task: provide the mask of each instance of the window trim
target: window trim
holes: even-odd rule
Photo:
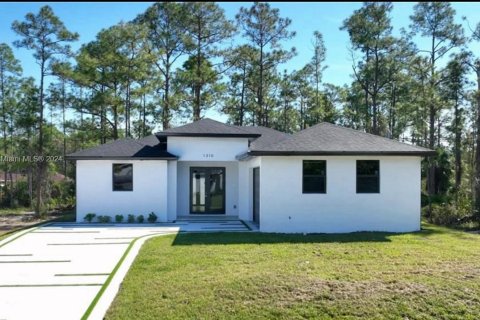
[[[381,169],[380,160],[376,159],[357,159],[356,162],[356,194],[380,194],[381,192]],[[362,191],[364,192],[359,192],[358,187],[358,176],[359,178],[358,169],[358,162],[361,161],[376,161],[378,164],[378,178],[377,176],[378,184],[378,191],[374,192],[368,192]],[[367,175],[363,175],[363,177],[368,177]]]
[[[310,160],[302,160],[302,194],[327,194],[327,160],[323,159],[314,159]],[[313,162],[317,161],[315,162],[323,161],[325,164],[325,173],[324,177],[325,183],[325,188],[324,192],[306,192],[305,190],[304,177],[305,179],[304,168],[305,162],[310,162],[308,161]],[[320,175],[308,175],[311,176],[316,176],[318,177]]]
[[[133,192],[134,188],[133,168],[133,163],[112,163],[112,192]],[[117,165],[131,165],[132,169],[132,186],[131,190],[116,190],[115,187],[115,175],[114,166]]]

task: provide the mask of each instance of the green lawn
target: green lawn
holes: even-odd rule
[[[154,238],[145,243],[136,259],[107,315],[107,319],[306,319],[314,318],[325,319],[339,318],[350,319],[362,318],[379,319],[480,319],[480,236],[428,225],[421,232],[408,234],[362,233],[343,235],[289,235],[234,233],[183,234]]]

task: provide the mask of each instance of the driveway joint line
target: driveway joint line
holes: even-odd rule
[[[109,273],[81,273],[75,274],[71,273],[73,274],[56,274],[53,276],[60,277],[77,276],[107,276],[111,274]]]
[[[22,260],[13,260],[11,261],[0,261],[0,264],[7,264],[12,263],[16,264],[21,263],[69,263],[72,261],[70,260]]]
[[[51,246],[67,246],[84,245],[121,245],[130,244],[130,242],[110,242],[102,243],[98,242],[100,243],[50,243],[46,245]]]
[[[0,285],[0,288],[20,288],[27,287],[25,288],[38,287],[68,287],[87,286],[101,286],[104,284],[96,283],[90,283],[80,284],[74,283],[76,284],[34,284],[14,285],[16,284],[8,285]]]

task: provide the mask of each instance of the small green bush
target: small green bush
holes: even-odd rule
[[[103,216],[99,215],[101,216],[97,216],[97,219],[99,223],[110,223],[111,221],[111,217],[109,216]]]
[[[137,222],[139,223],[143,223],[144,221],[144,216],[143,215],[139,215],[138,217],[137,215]]]
[[[151,212],[148,217],[147,219],[149,223],[155,223],[157,220],[158,219],[157,215],[153,212]]]
[[[89,213],[85,215],[84,220],[90,223],[92,222],[96,215],[95,213]]]
[[[134,223],[135,221],[135,216],[133,214],[129,214],[127,218],[127,222],[130,223]]]
[[[122,215],[116,215],[115,217],[115,221],[118,223],[122,223],[124,219],[124,216]]]
[[[449,203],[442,204],[432,204],[432,213],[428,212],[428,206],[423,208],[423,215],[426,216],[428,221],[435,224],[440,225],[449,226],[453,227],[459,225],[463,219],[469,216],[462,210],[458,208],[453,204]]]

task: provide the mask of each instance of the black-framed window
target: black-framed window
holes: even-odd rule
[[[133,191],[133,164],[125,164],[115,163],[112,168],[113,172],[112,177],[113,181],[112,185],[113,187],[113,191]]]
[[[356,166],[357,176],[356,189],[357,193],[380,193],[380,169],[379,160],[356,160]]]
[[[326,193],[326,160],[303,160],[303,193]]]

